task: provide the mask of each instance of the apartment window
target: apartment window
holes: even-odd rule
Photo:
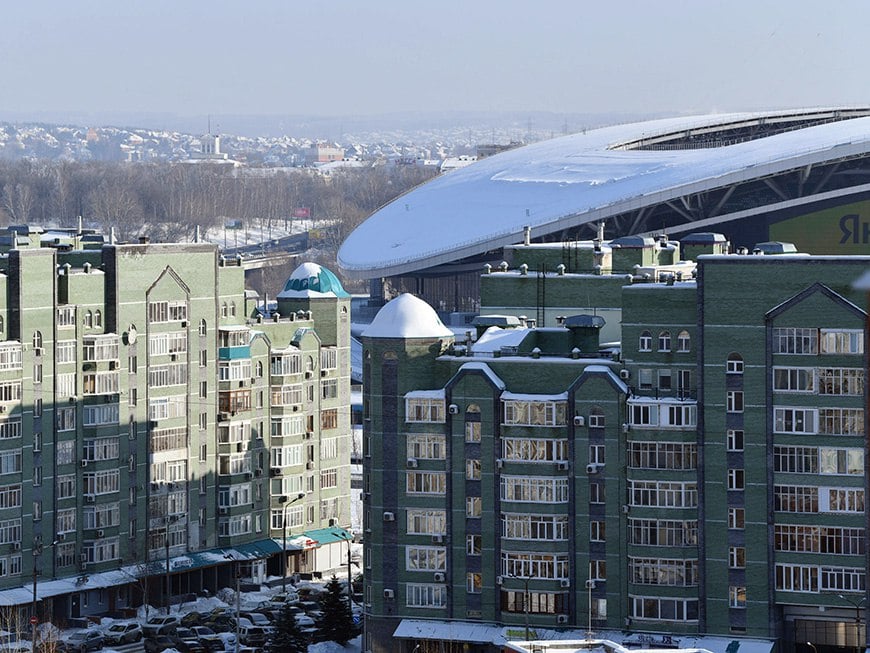
[[[603,521],[590,521],[590,541],[598,542],[602,542],[606,541],[606,523]]]
[[[422,584],[408,583],[406,586],[406,607],[433,608],[442,608],[446,607],[448,589],[446,585]]]
[[[638,620],[651,620],[688,621],[693,622],[698,620],[698,599],[683,599],[661,598],[653,596],[630,596],[630,618]]]
[[[445,436],[436,434],[412,434],[407,437],[407,458],[426,460],[443,460],[446,456]]]
[[[606,425],[606,419],[603,411],[599,408],[593,406],[588,417],[588,424],[589,428],[604,428]]]
[[[471,480],[480,480],[481,476],[481,461],[478,459],[466,459],[466,479]]]
[[[698,536],[698,524],[696,520],[690,520],[684,521],[676,520],[643,519],[631,518],[628,524],[628,540],[630,544],[648,546],[689,547],[697,546]]]
[[[818,393],[822,395],[849,396],[859,396],[864,394],[864,370],[855,368],[820,368],[818,371]]]
[[[545,503],[566,503],[568,499],[568,478],[513,476],[502,475],[500,484],[501,500],[506,501]]]
[[[672,375],[670,369],[660,369],[658,372],[658,385],[659,389],[664,390],[671,390],[672,386]]]
[[[589,504],[601,504],[605,503],[604,485],[602,483],[592,482],[589,486]]]
[[[688,331],[684,330],[678,334],[677,339],[677,351],[682,353],[686,353],[690,351],[691,347],[691,337]]]
[[[668,508],[693,508],[697,507],[698,496],[696,483],[692,482],[644,481],[629,481],[629,495],[631,505],[640,506]]]
[[[466,575],[466,592],[473,594],[479,594],[482,590],[482,574],[478,572],[468,572]]]
[[[475,422],[467,421],[465,424],[465,442],[481,442],[481,422]]]
[[[671,335],[669,331],[664,331],[659,334],[658,341],[658,351],[663,352],[669,352],[671,349]]]
[[[727,486],[729,490],[743,490],[745,482],[743,469],[729,469],[727,473]]]
[[[593,580],[603,581],[607,579],[606,568],[606,560],[591,560],[589,564],[589,578]]]
[[[743,374],[744,368],[744,362],[742,356],[736,353],[732,353],[728,355],[726,363],[726,374]]]
[[[502,438],[502,457],[506,460],[511,460],[527,462],[553,462],[567,460],[568,439],[560,439],[556,440],[550,439],[515,438]]]
[[[438,535],[446,533],[446,512],[442,510],[409,509],[407,512],[407,534]]]
[[[820,351],[824,354],[864,354],[864,334],[862,330],[854,330],[820,329]]]
[[[482,535],[466,535],[466,551],[467,555],[472,555],[477,556],[481,555],[482,547]]]
[[[442,571],[446,570],[446,560],[447,558],[446,547],[440,546],[408,546],[406,549],[406,571]]]
[[[737,546],[729,546],[729,568],[736,569],[741,569],[745,568],[745,547]]]
[[[818,330],[813,328],[773,328],[773,353],[814,355],[818,353]]]
[[[727,391],[726,396],[726,411],[730,413],[742,413],[744,409],[744,395],[742,391]]]
[[[864,436],[864,410],[860,408],[818,408],[818,431],[820,434],[833,435],[851,435]]]
[[[648,331],[643,331],[639,337],[638,346],[638,350],[642,352],[648,352],[652,350],[652,334]]]
[[[816,432],[816,409],[808,408],[778,407],[774,407],[774,431],[780,433],[801,433],[812,434]]]
[[[569,533],[569,528],[567,516],[561,515],[549,515],[529,513],[502,513],[502,538],[526,541],[532,540],[551,541],[564,541],[568,539]]]
[[[325,430],[338,428],[338,409],[321,410],[321,429]]]
[[[629,557],[629,581],[636,584],[686,587],[697,586],[698,582],[698,561],[694,559],[675,559],[637,558]]]
[[[729,608],[746,608],[746,587],[742,586],[729,586]]]
[[[774,367],[773,372],[773,389],[778,392],[811,393],[815,392],[815,372],[814,368],[808,368]]]
[[[642,368],[638,370],[638,384],[641,389],[651,389],[653,386],[653,370],[649,368]]]
[[[697,445],[677,442],[629,441],[627,446],[628,460],[628,467],[635,469],[659,469],[692,470],[697,468]]]
[[[409,397],[405,399],[406,417],[406,422],[427,423],[443,423],[445,420],[445,402],[443,398]]]
[[[727,451],[744,451],[744,430],[728,430],[726,437]]]
[[[482,497],[466,497],[466,516],[470,518],[480,518],[482,511]]]
[[[443,495],[446,490],[446,472],[436,472],[410,471],[406,473],[406,492],[409,494],[436,494]]]
[[[509,425],[536,426],[561,426],[566,424],[566,401],[536,400],[505,400],[503,404],[504,424]]]
[[[745,508],[732,508],[728,508],[728,529],[740,530],[744,529],[745,519]]]
[[[520,578],[567,579],[569,572],[568,554],[515,552],[502,552],[501,557],[501,575]]]

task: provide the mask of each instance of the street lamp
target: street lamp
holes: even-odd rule
[[[351,548],[352,536],[347,531],[341,530],[343,531],[332,531],[333,535],[347,542],[348,546],[347,557],[347,576],[348,608],[352,615],[352,608],[353,604],[352,599],[352,584],[351,565],[352,561],[351,556]]]
[[[169,526],[177,520],[176,516],[164,516],[165,532],[165,579],[166,601],[166,612],[169,616],[171,609],[171,595],[170,562],[170,549]]]
[[[32,550],[33,566],[33,576],[32,601],[30,622],[32,629],[31,652],[35,653],[36,645],[38,618],[37,613],[37,583],[38,573],[37,560],[41,556],[43,548],[41,543],[35,542]],[[55,540],[48,546],[53,547],[59,542]]]
[[[811,642],[807,641],[806,644],[812,648],[813,652],[814,653],[818,653],[816,646]]]
[[[532,576],[522,577],[511,574],[507,574],[507,577],[523,581],[524,587],[524,597],[523,602],[525,626],[525,641],[530,641],[529,612],[529,602],[530,598],[529,591],[529,582],[532,578]]]
[[[235,613],[235,650],[238,651],[240,644],[239,640],[240,632],[239,624],[240,618],[240,576],[239,563],[231,553],[225,553],[223,558],[233,561],[232,567],[235,579],[235,596],[236,600]]]
[[[860,638],[861,626],[861,608],[864,604],[866,600],[866,595],[859,600],[847,596],[842,594],[837,594],[837,597],[855,607],[856,613],[855,617],[856,625],[856,647],[860,652],[861,646]]]
[[[287,518],[286,511],[289,506],[305,497],[305,493],[300,492],[295,498],[288,500],[288,496],[282,494],[280,501],[284,503],[282,510],[283,544],[282,548],[283,552],[282,561],[282,592],[286,594],[287,572],[287,567],[288,563],[287,556]]]

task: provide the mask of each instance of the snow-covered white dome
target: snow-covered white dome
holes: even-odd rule
[[[290,298],[333,297],[349,297],[336,275],[326,268],[312,262],[306,262],[297,267],[285,284],[284,288],[278,295],[277,299]]]
[[[453,332],[443,324],[435,311],[424,301],[408,293],[399,296],[387,303],[377,314],[371,324],[361,335],[365,337],[384,338],[440,338],[454,336]]]

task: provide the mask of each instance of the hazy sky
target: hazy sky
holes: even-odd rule
[[[222,114],[355,115],[434,110],[677,113],[870,103],[870,37],[870,3],[865,0],[723,0],[565,1],[477,0],[247,0],[47,0],[4,2],[0,42],[0,120],[8,113],[75,112],[167,112],[182,115]]]

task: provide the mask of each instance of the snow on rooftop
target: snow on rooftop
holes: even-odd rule
[[[818,162],[866,152],[870,146],[870,118],[856,118],[794,130],[731,145],[710,148],[646,150],[622,148],[623,144],[685,130],[791,115],[813,115],[813,110],[766,112],[673,118],[604,128],[557,138],[497,154],[435,179],[389,203],[356,228],[339,249],[338,263],[346,273],[362,278],[394,275],[440,264],[522,241],[524,227],[531,227],[532,237],[605,218],[631,209],[685,195],[692,188],[719,186]]]
[[[497,326],[493,326],[486,329],[472,346],[472,353],[476,355],[485,354],[491,354],[506,347],[511,348],[518,347],[529,333],[529,329],[525,328],[509,329],[503,329]]]
[[[405,293],[388,302],[377,314],[371,324],[363,331],[362,336],[372,338],[441,338],[454,337],[454,333],[443,324],[435,311],[424,301],[410,294]]]

